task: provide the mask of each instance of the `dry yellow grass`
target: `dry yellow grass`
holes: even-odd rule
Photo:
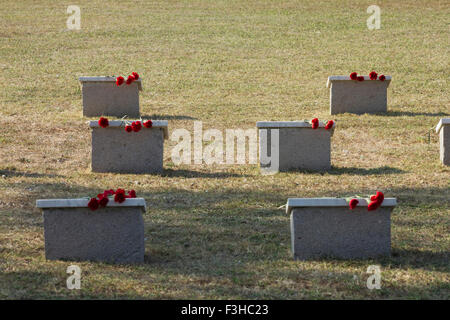
[[[81,11],[81,31],[66,31],[67,4],[44,1],[0,1],[0,147],[0,298],[280,298],[368,298],[449,298],[449,238],[450,170],[439,163],[437,135],[428,133],[441,117],[449,116],[448,74],[449,66],[448,1],[380,1],[382,24],[381,30],[369,31],[366,25],[368,1],[154,1],[150,2],[78,1]],[[140,106],[144,116],[169,120],[169,129],[182,128],[193,130],[193,120],[202,120],[205,128],[254,128],[257,120],[291,120],[317,117],[328,120],[329,94],[325,87],[327,76],[355,71],[366,74],[373,69],[393,76],[388,99],[388,115],[338,115],[332,150],[333,170],[326,174],[294,172],[261,177],[257,166],[174,166],[170,159],[171,141],[166,144],[164,177],[147,175],[94,174],[90,172],[90,132],[81,113],[81,95],[77,78],[82,75],[106,75],[139,72],[144,80]],[[66,269],[70,262],[45,261],[41,213],[35,207],[35,199],[89,196],[105,188],[133,188],[148,201],[149,208],[146,214],[147,262],[141,266],[120,266],[82,262],[82,289],[76,292],[65,289]],[[400,201],[393,215],[392,238],[393,256],[389,259],[357,261],[327,260],[295,263],[290,256],[289,217],[279,208],[290,197],[346,196],[373,193],[377,188]],[[366,288],[366,267],[378,263],[382,270],[382,289],[371,291]]]

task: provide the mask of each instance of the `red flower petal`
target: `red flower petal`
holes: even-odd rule
[[[133,131],[132,126],[128,125],[125,126],[125,131],[128,132],[132,132]]]
[[[357,80],[357,73],[356,72],[352,72],[350,75],[350,79],[353,80]]]
[[[88,203],[88,207],[93,211],[97,210],[99,206],[99,203],[97,199],[95,198],[91,198],[89,202]]]
[[[380,206],[384,200],[384,194],[382,192],[378,191],[377,190],[376,195],[372,195],[370,198],[370,200],[373,202],[377,202]]]
[[[115,193],[116,192],[112,189],[108,190],[105,190],[103,194],[105,195],[103,196],[107,196],[106,197],[110,195],[114,195]]]
[[[333,126],[334,122],[333,120],[329,120],[326,125],[325,128],[327,130],[331,129]]]
[[[318,118],[315,118],[311,120],[312,127],[313,129],[317,129],[319,126],[319,122]]]
[[[138,73],[134,72],[132,72],[133,77],[134,75],[135,80],[138,80],[139,78],[139,77]]]
[[[355,207],[356,207],[359,202],[359,200],[355,199],[351,199],[349,203],[349,206],[352,211]]]
[[[381,204],[377,201],[371,201],[368,206],[368,211],[372,211],[377,209],[380,205]]]
[[[136,198],[136,194],[135,190],[131,190],[128,192],[128,196],[131,198]]]
[[[378,79],[381,81],[383,81],[387,78],[383,75],[380,75]]]
[[[98,122],[99,126],[103,128],[105,128],[109,126],[109,122],[107,118],[101,117],[100,118]]]
[[[371,80],[376,80],[378,75],[375,71],[373,71],[369,73],[369,76]]]
[[[384,194],[382,192],[378,191],[376,193],[376,201],[379,202],[380,206],[384,200]]]
[[[133,75],[129,75],[126,81],[126,84],[129,85],[135,80],[135,77]]]
[[[135,132],[139,132],[141,130],[142,126],[140,121],[135,121],[137,122],[132,122],[132,125],[131,126],[133,131]]]
[[[125,79],[121,76],[120,76],[116,78],[116,85],[119,86],[123,84],[124,80]]]
[[[125,190],[120,188],[116,190],[114,198],[114,201],[120,203],[124,202],[126,198],[125,195]]]
[[[364,76],[358,76],[357,79],[359,81],[364,81]]]
[[[148,120],[143,123],[144,127],[149,128],[151,128],[153,124],[152,121],[153,120]]]
[[[106,206],[109,201],[108,197],[102,197],[99,201],[100,208],[101,207],[106,207]]]

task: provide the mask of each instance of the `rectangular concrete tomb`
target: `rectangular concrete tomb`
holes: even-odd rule
[[[168,138],[168,120],[154,120],[152,128],[147,128],[143,126],[139,132],[129,132],[125,131],[126,122],[121,120],[109,121],[109,126],[105,128],[100,127],[97,121],[90,121],[89,124],[92,131],[92,137],[91,166],[93,172],[105,172],[128,173],[161,173],[163,170],[163,164],[164,140]]]
[[[140,117],[139,102],[139,93],[142,89],[142,79],[140,78],[134,81],[129,85],[125,83],[119,86],[116,85],[116,77],[80,77],[79,79],[82,89],[83,111],[83,116],[91,117],[102,116],[110,116],[121,117],[125,116],[132,117]]]
[[[396,203],[396,198],[386,198],[378,209],[368,212],[366,200],[360,199],[357,207],[351,210],[346,200],[341,198],[288,198],[286,209],[290,215],[292,252],[295,259],[308,260],[325,257],[348,259],[371,258],[390,255],[391,239],[390,229],[391,223],[390,215]]]
[[[327,88],[330,88],[330,114],[349,113],[359,114],[370,113],[383,113],[387,112],[387,89],[391,81],[391,76],[386,76],[385,81],[377,80],[370,80],[369,76],[364,76],[364,81],[351,80],[349,76],[329,76],[327,83]]]
[[[265,121],[256,123],[259,130],[259,150],[260,166],[261,172],[266,173],[281,171],[298,170],[302,170],[325,171],[331,169],[331,137],[334,133],[335,123],[331,129],[325,129],[325,123],[319,121],[319,128],[313,129],[308,121]]]
[[[439,134],[440,144],[440,159],[443,164],[449,167],[450,163],[450,118],[442,118],[439,122],[436,128],[436,132]]]
[[[99,261],[111,263],[142,263],[144,259],[145,246],[144,241],[144,225],[142,213],[146,211],[146,204],[143,198],[126,199],[123,203],[115,203],[111,197],[106,207],[93,211],[87,206],[89,199],[48,199],[36,201],[36,207],[43,209],[45,248],[46,259],[51,260]]]

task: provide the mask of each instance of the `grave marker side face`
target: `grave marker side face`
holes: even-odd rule
[[[125,116],[132,117],[140,117],[139,104],[139,92],[141,89],[141,79],[135,81],[129,85],[124,84],[117,86],[115,82],[115,78],[109,77],[81,77],[80,81],[82,88],[83,112],[83,116],[91,117],[100,116],[108,116],[121,117]]]
[[[321,122],[318,129],[312,129],[311,124],[301,121],[286,121],[282,122],[258,122],[257,125],[260,135],[259,148],[261,172],[272,171],[307,170],[316,171],[325,171],[331,169],[331,137],[334,131],[334,124],[332,129],[328,130],[324,128],[325,124]],[[278,170],[274,170],[274,164],[276,164]]]
[[[287,206],[291,215],[291,242],[294,259],[308,260],[326,257],[349,259],[358,259],[373,258],[390,255],[391,241],[391,213],[395,205],[395,199],[387,198],[381,207],[374,211],[368,211],[366,200],[360,199],[360,205],[351,211],[345,199],[327,198],[321,199],[289,199]],[[292,204],[292,200],[306,200],[313,203],[305,206]],[[330,204],[330,202],[340,202],[340,204]]]
[[[36,205],[43,210],[44,226],[45,251],[46,259],[51,260],[66,260],[99,261],[113,263],[142,263],[144,259],[145,246],[144,241],[144,224],[142,214],[145,209],[145,201],[141,198],[128,199],[120,205],[115,205],[111,199],[107,207],[93,211],[87,207],[88,199],[72,199],[38,200]],[[53,202],[52,205],[45,204]]]
[[[450,118],[444,118],[440,120],[438,126],[437,124],[436,131],[437,131],[439,135],[440,155],[440,160],[443,165],[449,166],[450,164]]]
[[[91,167],[93,172],[141,173],[161,173],[163,169],[164,139],[167,138],[167,120],[154,121],[153,128],[147,128],[143,127],[139,132],[126,132],[121,121],[111,121],[109,127],[103,128],[96,126],[94,121],[90,123],[92,130],[92,136]]]
[[[384,81],[376,80],[371,80],[366,76],[364,81],[358,81],[352,80],[348,77],[344,76],[330,76],[327,83],[327,87],[330,88],[330,114],[349,113],[359,114],[370,113],[383,113],[387,112],[387,89],[392,78],[388,75]]]

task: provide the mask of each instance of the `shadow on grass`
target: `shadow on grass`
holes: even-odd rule
[[[155,120],[196,120],[198,119],[193,117],[181,115],[166,115],[154,114],[152,115],[143,115],[141,116],[143,120],[148,120],[146,119]]]
[[[0,273],[0,282],[2,285],[0,292],[0,299],[34,299],[35,298],[36,291],[40,291],[44,293],[44,298],[55,298],[55,294],[50,290],[45,289],[47,288],[55,286],[55,280],[56,276],[50,272],[32,271],[14,271],[12,272],[4,272]],[[60,282],[61,287],[65,286],[64,280]]]
[[[181,170],[165,169],[161,175],[163,177],[174,177],[197,178],[210,178],[219,179],[238,177],[247,177],[250,175],[239,174],[227,172],[206,172],[187,170],[179,169]]]
[[[13,170],[5,169],[0,169],[0,176],[4,175],[7,177],[20,177],[39,178],[44,177],[48,178],[52,178],[61,177],[60,175],[54,174],[41,173],[25,172]]]
[[[333,166],[331,170],[327,173],[334,175],[348,174],[357,175],[369,175],[392,174],[398,174],[405,173],[405,171],[397,168],[386,166],[384,166],[376,168],[370,168],[348,167],[335,167]]]
[[[377,113],[377,115],[382,116],[394,116],[392,117],[399,116],[412,116],[412,117],[416,116],[420,116],[437,117],[449,116],[450,114],[442,112],[432,113],[422,112],[418,112],[398,111],[389,111],[386,113]]]
[[[391,174],[395,174],[406,173],[406,171],[397,168],[386,166],[375,168],[346,167],[337,167],[333,166],[330,170],[325,171],[309,170],[297,170],[281,171],[284,173],[290,173],[294,172],[306,174],[316,174],[323,175],[327,174],[334,175],[339,175],[346,174],[367,176],[370,175]]]
[[[391,258],[385,261],[381,261],[383,265],[404,269],[409,268],[423,268],[431,270],[436,270],[444,272],[450,272],[450,251],[435,252],[427,250],[407,249],[393,249],[391,253]]]
[[[450,258],[450,251],[442,251],[434,252],[429,250],[407,249],[391,249],[391,255],[364,259],[350,259],[327,257],[326,256],[309,260],[310,262],[351,263],[368,265],[373,264],[379,264],[385,268],[410,269],[410,268],[417,269],[424,269],[434,271],[448,272],[450,268],[449,266]]]

